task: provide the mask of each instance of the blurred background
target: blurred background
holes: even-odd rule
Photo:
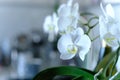
[[[56,6],[57,6],[68,1],[66,0],[0,0],[0,80],[32,80],[33,77],[40,71],[47,68],[55,66],[66,65],[76,65],[82,67],[81,64],[85,64],[77,58],[70,60],[65,61],[61,60],[60,61],[59,55],[60,55],[56,47],[57,39],[53,42],[49,42],[47,39],[48,35],[43,32],[43,26],[44,20],[47,15],[51,15],[55,10]],[[75,2],[79,2],[80,8],[80,12],[90,12],[99,15],[102,13],[98,3],[102,2],[106,3],[110,3],[112,4],[115,11],[116,16],[120,21],[120,0],[83,0],[74,0]],[[94,58],[90,58],[93,60],[88,60],[92,62],[93,62],[91,66],[89,66],[93,68],[85,67],[92,70],[93,70],[98,60],[99,54],[101,47],[101,43],[100,45],[97,50],[98,50],[97,53]],[[94,31],[92,36],[95,36],[97,32],[98,31]],[[88,58],[92,55],[87,55]],[[90,63],[86,65],[90,65],[92,63]]]

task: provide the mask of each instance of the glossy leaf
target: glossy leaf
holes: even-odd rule
[[[35,76],[33,80],[53,80],[54,77],[58,75],[64,75],[76,77],[81,77],[79,76],[87,78],[90,80],[94,80],[94,78],[93,74],[92,74],[88,72],[86,71],[88,70],[82,70],[81,68],[70,66],[64,66],[60,67],[50,68],[42,71],[38,74]]]
[[[80,76],[81,77],[77,77],[71,80],[91,80],[89,78]]]
[[[101,68],[105,68],[107,64],[108,66],[108,63],[112,63],[113,59],[112,61],[113,57],[115,57],[115,54],[113,53],[111,53],[107,55],[101,60],[103,61],[100,61],[100,62],[97,66],[95,70],[97,73]]]
[[[115,62],[116,54],[116,52],[112,52],[111,54],[111,50],[108,48],[105,53],[105,57],[100,61],[95,70],[97,72],[101,69],[103,68],[102,76],[105,77],[106,77],[111,73],[106,73],[109,72],[112,70],[109,68],[113,68],[112,67]],[[110,70],[109,71],[109,69],[110,69]],[[115,70],[115,69],[114,68],[114,70]]]

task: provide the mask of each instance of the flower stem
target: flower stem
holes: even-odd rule
[[[98,26],[96,25],[100,22],[97,22],[91,26],[90,24],[92,20],[97,19],[99,18],[96,16],[93,17],[89,19],[87,24],[83,24],[83,25],[88,26],[88,32],[87,30],[86,34],[90,34],[89,33],[95,26]]]
[[[120,47],[119,47],[116,52],[116,54],[114,53],[110,53],[114,55],[109,59],[109,60],[106,66],[104,67],[103,72],[103,76],[106,77],[108,76],[106,76],[106,72],[111,63],[115,60],[115,63],[114,63],[109,76],[108,77],[111,77],[112,74],[116,64],[119,56],[118,57],[119,53]]]
[[[82,16],[89,15],[87,16],[92,15],[98,16],[96,14],[88,12],[84,12],[79,14]]]
[[[106,77],[107,77],[106,74],[108,68],[113,61],[114,61],[115,53],[108,53],[112,55],[110,56],[109,57],[109,58],[106,63],[105,67],[103,69],[103,76]]]
[[[119,57],[119,53],[120,47],[119,47],[116,52],[115,61],[110,72],[109,78],[110,77],[111,77],[115,67]]]
[[[92,20],[97,19],[99,19],[99,17],[95,16],[91,18],[90,18],[88,22],[88,24],[90,24]],[[98,25],[98,21],[96,24],[95,22],[95,27],[97,23]],[[94,27],[94,26],[93,25],[93,27]]]

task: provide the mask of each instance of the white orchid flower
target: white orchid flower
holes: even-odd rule
[[[78,3],[77,3],[72,6],[72,0],[69,0],[67,4],[63,4],[59,7],[58,12],[59,19],[58,22],[59,32],[62,34],[69,33],[78,27],[77,26],[77,25],[79,17],[79,13],[78,10],[79,12],[79,7]]]
[[[75,20],[74,22],[73,20],[68,18],[69,17],[62,17],[60,18],[59,18],[58,22],[59,32],[60,34],[64,34],[69,33],[76,29],[77,27],[77,21]]]
[[[54,14],[51,16],[50,15],[46,17],[43,25],[44,32],[48,34],[49,35],[48,38],[49,41],[53,41],[55,36],[55,34],[56,36],[58,32],[58,28],[57,21],[58,23],[58,18],[56,13],[52,13]]]
[[[114,11],[111,5],[110,4],[106,5],[106,12],[104,9],[101,3],[101,8],[104,14],[104,16],[100,16],[99,19],[100,31],[100,35],[102,39],[104,39],[107,44],[112,47],[116,47],[116,48],[120,45],[118,44],[120,33],[119,23],[115,18],[115,16]]]
[[[67,4],[63,4],[59,7],[58,11],[58,15],[59,17],[63,17],[76,18],[78,19],[79,17],[79,4],[77,3],[76,2],[73,6],[72,4],[73,0],[68,0]]]
[[[71,33],[62,35],[60,39],[58,41],[58,45],[57,46],[60,53],[61,53],[60,58],[64,60],[71,59],[77,54],[79,54],[79,56],[83,62],[84,58],[85,60],[85,56],[88,52],[90,48],[91,44],[91,42],[88,36],[84,34],[83,30],[80,28],[78,28]]]

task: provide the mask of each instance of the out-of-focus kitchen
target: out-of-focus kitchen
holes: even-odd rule
[[[53,42],[49,42],[48,38],[48,34],[46,34],[43,30],[43,25],[45,17],[53,13],[60,4],[68,2],[65,0],[0,0],[0,80],[32,80],[33,77],[39,72],[44,69],[56,66],[65,65],[75,65],[80,66],[80,64],[84,64],[83,63],[80,59],[78,64],[78,58],[74,59],[62,61],[59,57],[60,55],[57,49],[57,41],[59,36],[57,36]],[[99,6],[100,6],[100,2],[106,3],[110,3],[112,4],[116,14],[117,18],[120,19],[120,9],[119,11],[120,5],[120,1],[118,0],[74,0],[75,2],[79,2],[79,7],[81,12],[90,12],[95,14],[98,15],[102,13]],[[97,63],[96,57],[95,59],[96,61],[92,64],[90,68],[94,68]],[[97,32],[95,31],[94,36]],[[99,53],[98,55],[95,56],[99,56]]]

